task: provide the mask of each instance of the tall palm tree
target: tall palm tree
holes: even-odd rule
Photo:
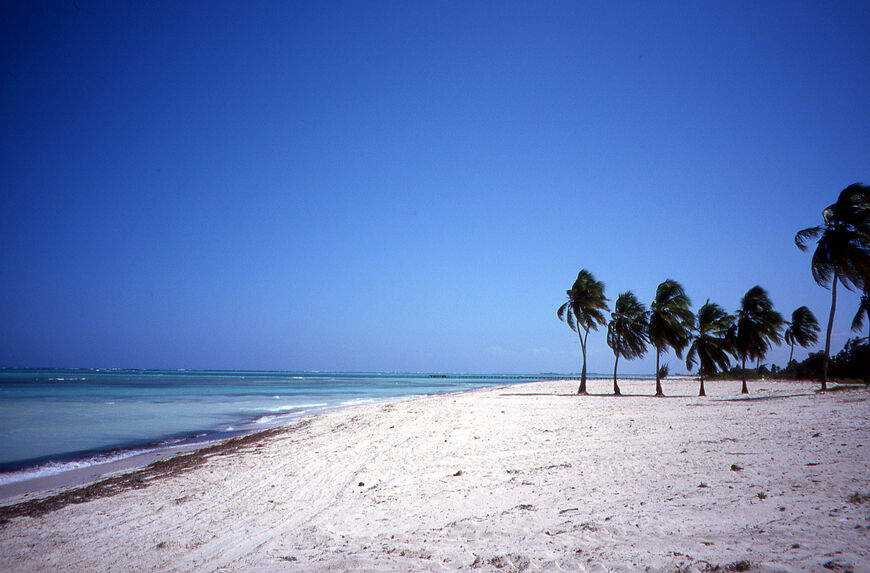
[[[852,331],[860,331],[863,327],[865,316],[870,319],[870,292],[865,289],[860,300],[859,307],[851,325]],[[870,356],[868,356],[868,370],[865,374],[865,385],[870,385]],[[870,353],[870,336],[868,336],[868,353]]]
[[[734,347],[737,355],[741,361],[742,393],[748,393],[745,370],[745,365],[747,358],[754,359],[759,363],[769,350],[772,345],[781,343],[779,333],[783,320],[781,315],[773,309],[773,305],[766,291],[760,286],[756,285],[747,291],[741,300],[741,304],[736,317],[736,330],[734,336]]]
[[[582,360],[581,382],[577,394],[586,394],[587,352],[586,344],[590,330],[597,330],[598,326],[606,324],[606,319],[602,311],[607,311],[609,299],[604,296],[604,284],[596,280],[588,270],[582,269],[579,273],[571,289],[567,291],[568,301],[561,305],[557,311],[557,315],[560,320],[566,321],[569,327],[578,334],[581,348]]]
[[[801,306],[792,313],[791,321],[787,321],[788,326],[784,333],[784,341],[791,346],[790,356],[788,362],[791,363],[795,344],[804,348],[817,342],[820,329],[816,318],[807,306]]]
[[[821,382],[821,390],[826,389],[830,350],[830,341],[836,307],[837,286],[839,281],[850,290],[857,288],[864,290],[870,276],[870,187],[856,182],[840,192],[837,201],[823,210],[824,224],[798,231],[795,237],[795,243],[802,250],[808,250],[807,242],[818,237],[817,245],[812,257],[811,268],[814,279],[819,285],[832,290],[832,301],[827,328]]]
[[[619,395],[621,394],[617,381],[617,369],[620,356],[629,359],[642,357],[646,351],[648,324],[648,313],[645,307],[630,290],[619,295],[614,305],[614,309],[608,326],[607,343],[613,350],[615,357],[613,380],[614,394]]]
[[[650,307],[648,337],[656,352],[656,396],[663,396],[660,375],[660,355],[669,347],[673,348],[678,358],[682,358],[682,351],[688,346],[691,336],[691,329],[694,322],[694,315],[690,309],[691,302],[681,285],[676,281],[669,279],[658,285],[655,298]]]
[[[693,368],[696,361],[700,364],[698,372],[700,383],[699,396],[705,396],[704,377],[717,373],[717,369],[727,370],[730,366],[730,360],[731,344],[727,337],[733,322],[734,318],[726,313],[722,307],[715,303],[710,303],[709,298],[697,313],[693,340],[687,353],[686,364],[689,371]]]

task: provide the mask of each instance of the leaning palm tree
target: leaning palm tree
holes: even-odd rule
[[[676,281],[669,279],[658,285],[655,298],[650,307],[648,333],[648,338],[656,353],[656,396],[663,396],[660,373],[660,354],[669,347],[673,348],[678,358],[682,358],[682,351],[688,346],[691,336],[691,329],[694,322],[694,316],[690,308],[691,302],[681,285]]]
[[[843,190],[835,203],[823,210],[824,224],[798,231],[795,237],[796,245],[802,250],[808,250],[807,242],[818,237],[817,245],[812,257],[811,268],[814,279],[819,285],[832,290],[832,301],[827,328],[821,379],[821,389],[825,391],[830,353],[830,342],[836,305],[837,286],[839,281],[850,290],[863,289],[868,285],[870,274],[870,187],[856,182]]]
[[[692,369],[696,361],[700,364],[698,372],[700,383],[699,396],[705,396],[704,378],[716,373],[718,369],[727,370],[730,366],[730,360],[731,344],[727,337],[734,320],[732,316],[727,314],[717,303],[712,303],[708,300],[698,311],[694,328],[694,337],[687,354],[686,363],[688,370]]]
[[[617,369],[620,356],[629,359],[642,357],[646,351],[648,324],[648,313],[645,307],[630,290],[619,295],[614,305],[614,309],[611,320],[608,325],[607,343],[613,350],[615,357],[613,380],[614,394],[619,395],[621,394],[617,381]]]
[[[866,289],[861,296],[858,310],[853,320],[851,327],[853,331],[860,331],[863,327],[865,316],[870,319],[870,293]],[[870,356],[868,356],[868,369],[865,375],[865,385],[870,385]],[[868,336],[868,352],[870,352],[870,336]]]
[[[784,339],[785,343],[790,345],[791,349],[788,363],[792,363],[794,348],[796,344],[804,348],[817,342],[820,329],[816,318],[807,306],[801,306],[792,313],[791,321],[787,321],[788,326],[784,332]]]
[[[780,344],[780,338],[779,332],[783,321],[781,314],[773,309],[773,305],[766,291],[760,286],[756,285],[747,291],[741,300],[741,304],[736,317],[736,329],[734,333],[734,347],[736,355],[741,361],[742,393],[748,393],[746,379],[745,366],[747,358],[756,360],[758,365],[773,344]]]
[[[557,315],[560,320],[566,321],[569,327],[578,334],[581,348],[582,360],[581,382],[577,394],[586,394],[587,350],[586,344],[590,330],[597,330],[598,326],[606,324],[606,319],[602,311],[608,311],[607,303],[609,299],[604,296],[604,284],[596,280],[588,270],[582,269],[579,273],[571,289],[567,291],[568,301],[561,305],[557,311]]]

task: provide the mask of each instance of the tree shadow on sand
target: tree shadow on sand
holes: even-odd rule
[[[658,396],[651,394],[632,394],[624,392],[620,394],[606,393],[599,394],[589,393],[581,395],[574,393],[565,394],[559,393],[503,393],[498,396],[546,396],[569,397],[578,399],[589,398],[614,398],[637,397],[661,399],[666,398],[685,398],[698,397],[695,395],[676,395]]]
[[[649,398],[659,400],[663,399],[684,398],[699,398],[697,394],[685,395],[674,395],[658,396],[650,394],[629,394],[623,393],[619,395],[611,393],[594,394],[590,393],[580,395],[573,393],[502,393],[498,396],[528,396],[567,397],[579,399],[588,398],[617,398],[634,397]],[[745,402],[762,401],[816,395],[811,393],[794,393],[796,394],[773,395],[749,396],[743,395],[729,398],[725,397],[720,398],[708,397],[709,400],[715,402]]]

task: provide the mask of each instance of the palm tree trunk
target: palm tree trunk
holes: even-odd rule
[[[619,387],[617,383],[617,371],[619,355],[619,349],[617,349],[615,360],[614,368],[613,381],[613,390],[615,395],[621,395]]]
[[[700,384],[699,397],[704,396],[706,396],[703,376],[699,376],[700,382]]]
[[[742,359],[741,368],[742,383],[741,394],[747,394],[749,393],[746,381],[745,358]]]
[[[836,300],[838,275],[836,269],[833,274],[832,287],[832,301],[826,335],[825,351],[823,361],[823,367],[821,383],[821,390],[826,391],[826,385],[828,372],[830,348],[830,342],[836,306]]]
[[[794,348],[794,342],[792,342],[791,347],[790,356],[787,365],[792,361]]]
[[[582,356],[582,361],[581,380],[579,388],[577,393],[583,395],[587,394],[586,381],[586,373],[587,369],[586,360],[586,340],[583,336],[578,329],[578,335],[580,339]],[[586,332],[588,338],[588,329]]]
[[[659,371],[660,365],[659,367],[660,361],[660,353],[658,349],[656,349],[656,391],[655,396],[664,396],[663,391],[660,380]]]

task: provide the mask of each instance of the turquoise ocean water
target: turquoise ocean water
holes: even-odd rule
[[[478,375],[410,373],[262,372],[220,371],[66,370],[6,370],[0,370],[0,485],[136,455],[167,446],[226,437],[278,425],[299,416],[330,409],[396,398],[440,394],[553,378],[566,378],[560,375]]]

